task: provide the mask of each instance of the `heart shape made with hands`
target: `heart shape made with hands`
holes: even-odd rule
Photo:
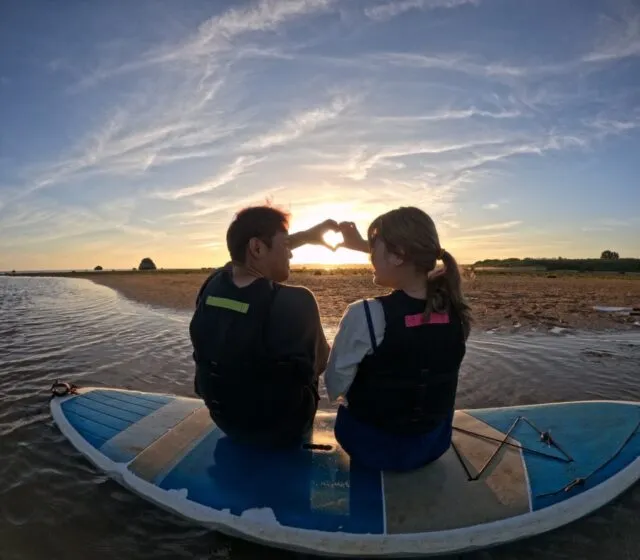
[[[338,245],[344,241],[343,236],[341,232],[333,231],[327,231],[323,236],[323,240],[330,249],[334,251],[336,250]]]

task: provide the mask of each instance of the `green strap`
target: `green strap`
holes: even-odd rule
[[[205,304],[210,306],[228,309],[234,311],[245,314],[247,313],[249,308],[249,304],[247,303],[231,299],[212,296],[206,296]]]

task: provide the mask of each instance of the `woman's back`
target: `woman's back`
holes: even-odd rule
[[[470,322],[470,312],[462,294],[460,274],[453,256],[441,248],[435,225],[427,214],[415,207],[402,207],[383,214],[370,224],[367,235],[376,284],[392,289],[388,295],[349,306],[341,321],[324,379],[331,399],[344,398],[344,405],[339,408],[335,431],[336,437],[352,459],[374,468],[404,470],[418,467],[440,456],[450,445],[459,367],[464,357]],[[343,227],[351,245],[358,248],[363,242],[353,224]],[[436,261],[442,259],[444,266],[436,270]]]

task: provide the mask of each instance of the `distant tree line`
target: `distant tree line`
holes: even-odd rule
[[[640,272],[640,259],[634,258],[620,258],[616,251],[606,250],[601,253],[601,258],[583,259],[571,259],[560,257],[554,258],[528,258],[488,259],[475,262],[473,267],[501,267],[505,268],[526,267],[531,267],[542,268],[549,271],[556,270],[567,270],[583,272]]]

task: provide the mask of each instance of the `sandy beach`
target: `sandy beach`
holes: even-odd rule
[[[640,277],[628,275],[501,273],[479,273],[473,280],[465,280],[464,291],[474,313],[474,329],[514,332],[535,330],[545,332],[555,328],[602,330],[610,329],[640,329],[640,316],[636,313],[627,314],[605,313],[594,310],[593,306],[640,307]],[[142,303],[179,310],[192,310],[197,291],[209,273],[205,271],[171,272],[166,271],[149,272],[107,272],[79,274],[73,276],[88,278],[97,283],[113,288],[126,297]],[[357,299],[383,294],[386,290],[374,285],[370,274],[367,270],[305,271],[293,270],[287,283],[308,287],[316,295],[324,326],[335,329],[346,306]]]

